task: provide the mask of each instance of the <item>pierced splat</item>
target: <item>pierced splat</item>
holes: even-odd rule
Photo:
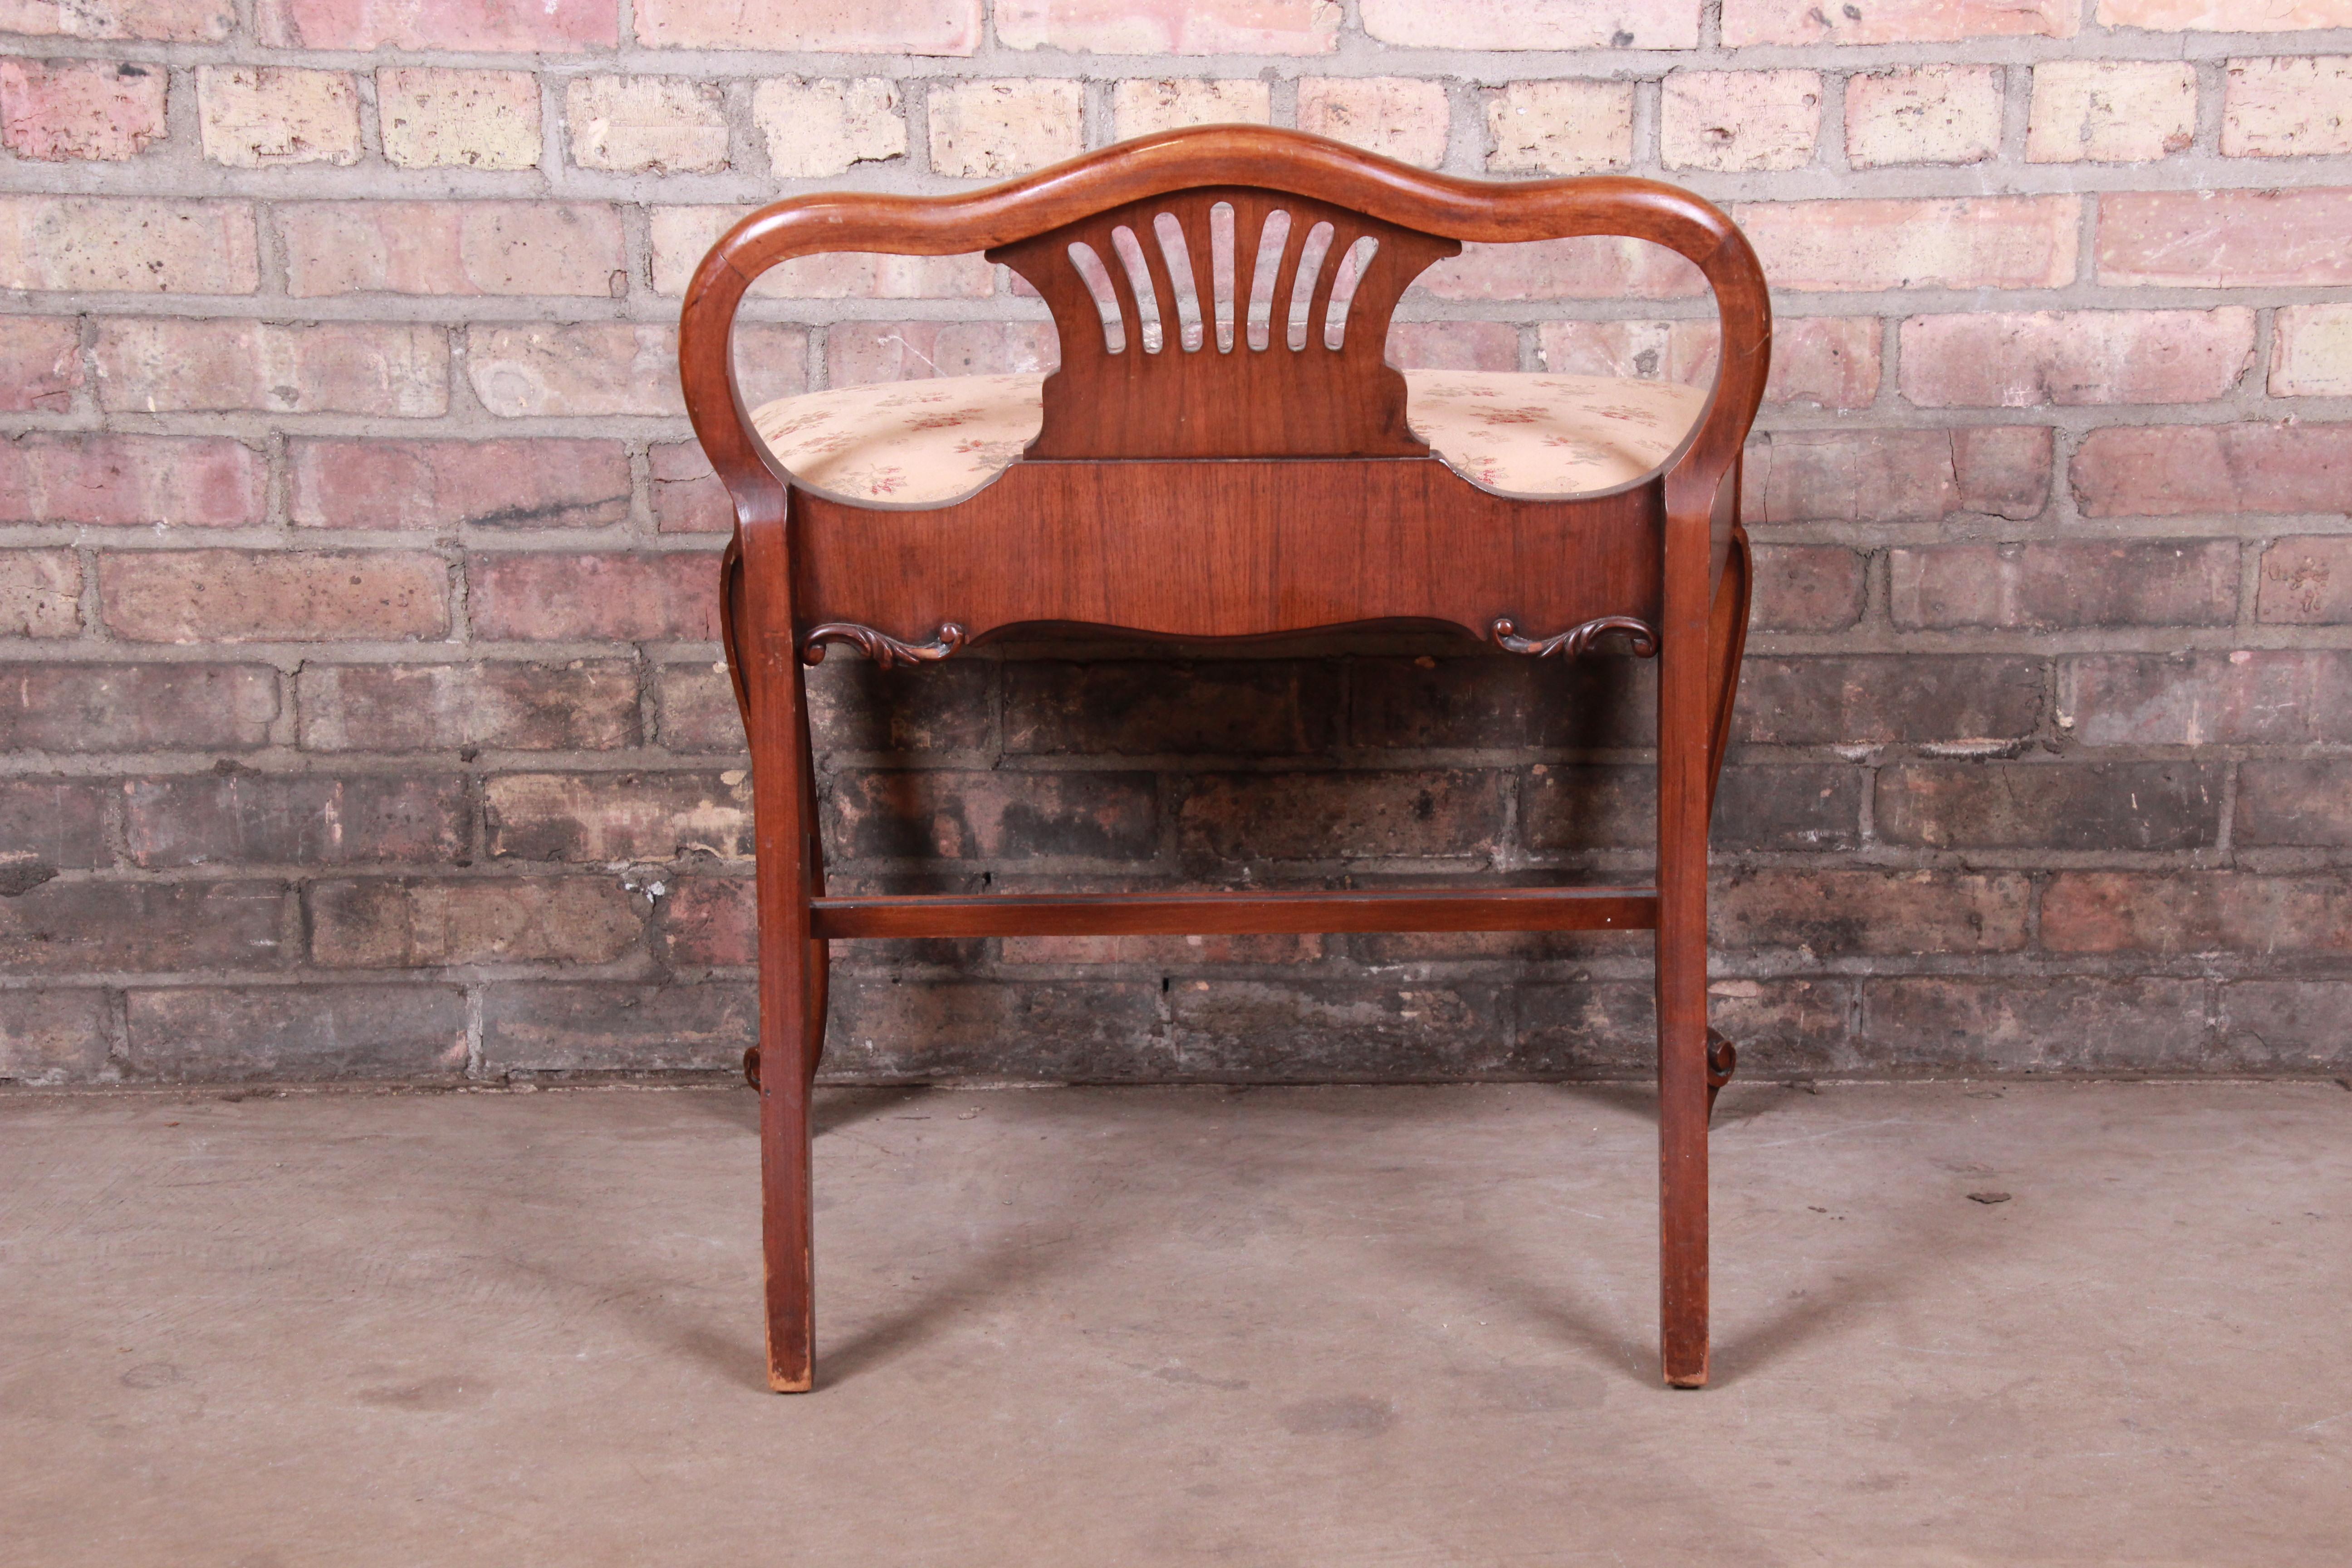
[[[1062,367],[1045,383],[1043,431],[1026,455],[1033,458],[1105,458],[1425,456],[1429,449],[1405,428],[1405,381],[1383,358],[1389,320],[1404,289],[1429,264],[1459,252],[1460,244],[1293,194],[1239,187],[1203,187],[1128,204],[987,253],[1024,278],[1045,299],[1062,344]]]

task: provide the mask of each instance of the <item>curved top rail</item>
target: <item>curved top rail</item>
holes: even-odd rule
[[[841,250],[930,256],[991,249],[1054,229],[1111,207],[1203,185],[1248,185],[1312,197],[1405,227],[1463,241],[1502,243],[1597,236],[1637,237],[1671,248],[1698,267],[1713,289],[1723,331],[1718,376],[1705,414],[1675,465],[1678,479],[1701,480],[1708,495],[1734,461],[1759,403],[1769,365],[1769,305],[1760,266],[1746,238],[1720,209],[1686,191],[1644,179],[1608,176],[1494,183],[1434,174],[1309,133],[1257,126],[1217,125],[1171,131],[1116,144],[982,190],[937,197],[824,193],[776,203],[743,218],[711,247],[690,281],[681,316],[680,368],[689,416],[707,453],[747,516],[782,506],[782,491],[752,447],[747,411],[734,384],[728,344],[736,310],[750,283],[772,266],[801,256]]]

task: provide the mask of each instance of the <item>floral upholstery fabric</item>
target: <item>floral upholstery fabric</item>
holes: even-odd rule
[[[1615,489],[1649,474],[1678,447],[1705,406],[1706,389],[1633,379],[1504,373],[1406,370],[1408,426],[1456,472],[1485,489],[1517,499],[1555,499]],[[937,508],[976,493],[1013,463],[1042,429],[1042,373],[935,379],[838,389],[776,400],[754,411],[753,425],[777,463],[803,489],[858,506],[896,509]]]

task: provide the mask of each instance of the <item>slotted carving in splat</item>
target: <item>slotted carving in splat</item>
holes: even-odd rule
[[[1031,458],[1423,456],[1429,450],[1405,426],[1405,381],[1383,358],[1390,318],[1403,290],[1427,265],[1459,253],[1461,244],[1292,194],[1244,187],[1202,187],[1128,204],[987,253],[1024,278],[1045,298],[1061,340],[1061,369],[1045,382],[1043,431],[1026,453]]]

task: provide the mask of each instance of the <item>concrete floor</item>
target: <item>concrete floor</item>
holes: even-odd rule
[[[819,1148],[820,1392],[780,1398],[761,1384],[752,1104],[746,1090],[0,1099],[0,1561],[14,1564],[2305,1564],[2352,1562],[2352,1093],[2326,1084],[1733,1088],[1717,1129],[1717,1384],[1670,1394],[1654,1381],[1654,1218],[1648,1096],[1621,1087],[840,1092],[827,1098]]]

